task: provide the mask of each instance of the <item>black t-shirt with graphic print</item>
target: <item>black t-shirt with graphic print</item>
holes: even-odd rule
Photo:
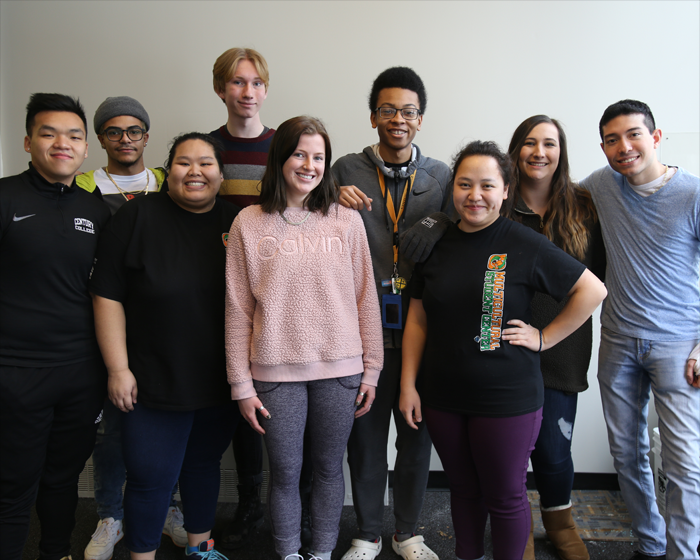
[[[492,225],[473,233],[462,232],[455,223],[436,246],[428,260],[414,270],[412,297],[422,299],[427,316],[428,332],[422,365],[417,384],[423,404],[440,410],[491,417],[510,417],[532,412],[542,407],[544,394],[538,354],[521,346],[514,346],[501,339],[501,331],[510,319],[519,319],[527,323],[531,320],[530,303],[536,291],[547,293],[559,301],[564,298],[585,270],[585,266],[558,248],[543,236],[520,224],[499,217]]]

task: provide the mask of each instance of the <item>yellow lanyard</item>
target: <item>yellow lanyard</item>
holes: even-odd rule
[[[416,174],[416,169],[407,180],[403,190],[398,215],[396,214],[393,200],[391,194],[386,188],[383,174],[378,167],[377,170],[381,191],[385,201],[388,213],[394,225],[393,247],[394,263],[396,265],[398,261],[398,222],[402,215],[405,209],[408,194],[412,189]]]

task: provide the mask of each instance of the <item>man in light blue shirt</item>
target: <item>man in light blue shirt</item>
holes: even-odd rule
[[[598,375],[610,447],[622,492],[632,518],[632,525],[640,545],[634,558],[698,559],[698,542],[700,538],[700,382],[688,357],[700,338],[700,179],[681,168],[659,163],[656,150],[662,137],[647,104],[628,99],[607,107],[600,122],[601,145],[610,165],[585,178],[580,185],[590,191],[599,214],[607,255],[606,285],[609,292],[601,314],[602,328]],[[662,446],[662,464],[668,479],[665,520],[661,516],[655,501],[654,482],[647,455],[650,449],[646,421],[651,390],[654,394]]]

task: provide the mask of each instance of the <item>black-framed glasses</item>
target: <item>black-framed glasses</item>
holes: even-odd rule
[[[143,128],[136,126],[126,129],[122,129],[115,127],[110,127],[104,130],[102,134],[107,137],[111,142],[120,142],[125,132],[131,141],[138,141],[143,138],[145,131]]]
[[[421,114],[420,110],[416,108],[405,108],[399,109],[391,107],[380,107],[375,110],[381,118],[390,119],[394,117],[399,110],[404,119],[409,120],[414,120],[418,119]]]

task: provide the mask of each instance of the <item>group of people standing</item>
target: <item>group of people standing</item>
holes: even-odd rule
[[[80,472],[94,447],[95,491],[100,521],[84,553],[85,560],[109,560],[122,537],[134,560],[154,559],[164,532],[193,560],[223,558],[212,538],[222,454],[233,439],[241,498],[233,521],[216,544],[227,551],[244,546],[262,519],[262,434],[270,461],[269,507],[275,550],[281,559],[329,560],[336,546],[344,494],[342,459],[347,447],[358,533],[342,560],[373,560],[381,553],[389,428],[393,412],[397,435],[393,482],[395,527],[391,548],[405,560],[438,560],[417,530],[434,443],[449,481],[458,560],[483,559],[485,522],[490,515],[495,559],[534,559],[531,512],[524,481],[531,458],[546,532],[564,560],[586,560],[589,555],[571,516],[573,475],[571,446],[578,393],[585,390],[592,345],[592,313],[605,297],[599,375],[610,446],[640,546],[634,558],[698,558],[700,495],[700,384],[697,373],[700,318],[700,180],[680,168],[664,166],[655,157],[661,135],[646,104],[626,99],[607,108],[600,123],[601,144],[610,165],[576,184],[570,178],[566,137],[561,123],[539,114],[518,125],[507,152],[492,142],[472,141],[457,154],[452,167],[424,155],[414,142],[427,109],[423,80],[410,68],[392,67],[375,78],[369,97],[370,120],[379,142],[333,163],[329,135],[319,119],[295,116],[273,130],[262,124],[259,112],[270,85],[266,60],[255,50],[234,48],[222,53],[213,68],[214,90],[228,109],[228,123],[212,133],[187,133],[174,138],[165,168],[144,167],[151,118],[133,97],[108,97],[95,112],[93,128],[109,162],[106,167],[78,175],[87,153],[87,119],[78,101],[59,94],[33,94],[27,107],[25,150],[32,155],[29,171],[0,181],[0,537],[3,558],[21,558],[33,502],[41,523],[41,560],[61,560],[69,555]],[[669,480],[666,519],[658,515],[647,454],[646,412],[651,388],[659,414],[664,468]],[[179,485],[183,512],[173,500]]]

